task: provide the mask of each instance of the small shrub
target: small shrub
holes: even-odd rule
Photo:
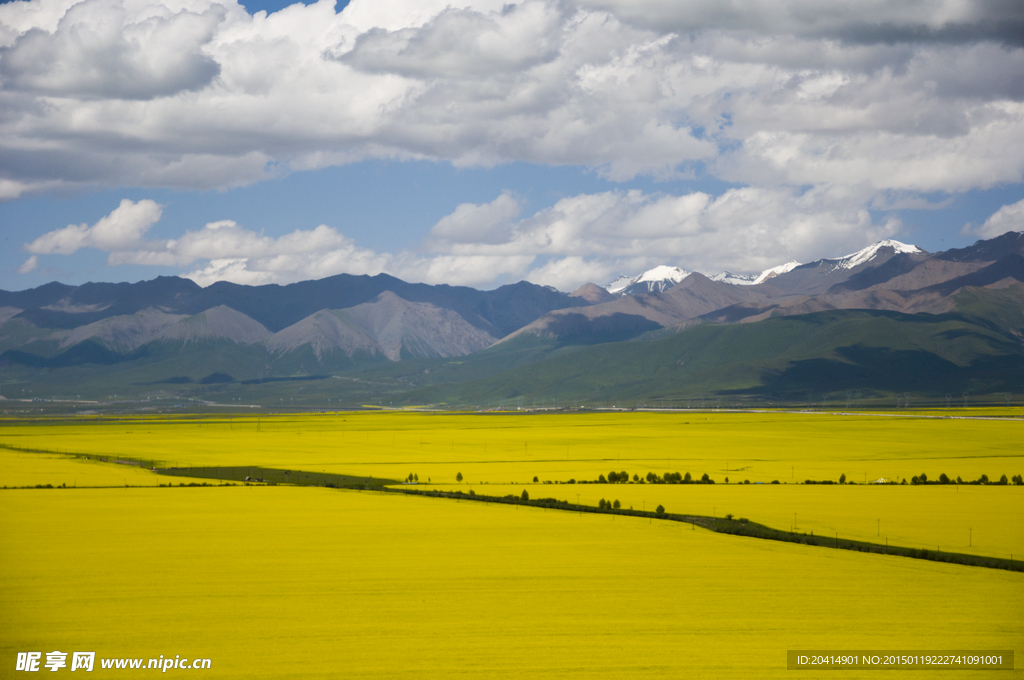
[[[661,515],[665,514],[665,509],[662,505],[658,505],[656,509],[656,514]]]

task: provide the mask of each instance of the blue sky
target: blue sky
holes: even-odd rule
[[[197,0],[35,0],[0,3],[0,289],[19,290],[49,282],[136,281],[174,273],[200,282],[283,283],[341,273],[389,273],[406,280],[490,287],[525,279],[566,290],[667,263],[703,273],[752,273],[788,261],[840,256],[887,237],[942,251],[1024,226],[1024,11],[1012,3],[923,0],[843,6],[809,0],[753,1],[740,14],[716,2],[497,0],[330,2],[303,5]]]

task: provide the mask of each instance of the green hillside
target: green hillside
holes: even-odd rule
[[[879,403],[905,393],[937,399],[952,396],[1024,392],[1024,351],[1019,334],[1024,325],[1017,287],[1001,290],[967,289],[957,299],[966,313],[904,315],[896,312],[839,310],[732,325],[705,323],[667,337],[572,347],[545,336],[523,335],[474,354],[453,359],[407,359],[395,363],[378,356],[316,356],[306,350],[271,356],[263,346],[222,341],[153,342],[125,356],[88,341],[64,353],[48,356],[7,353],[0,393],[7,398],[85,399],[138,398],[196,399],[219,403],[309,406],[432,404],[493,407],[599,405],[694,405],[840,402],[861,397]]]
[[[1014,335],[984,320],[961,314],[929,315],[874,311],[830,311],[806,315],[774,318],[753,324],[731,325],[703,324],[666,338],[645,342],[612,343],[566,351],[532,364],[460,384],[414,390],[404,398],[411,403],[513,403],[524,398],[587,404],[600,403],[700,399],[700,395],[802,401],[809,391],[816,402],[822,394],[855,391],[875,395],[905,392],[960,395],[965,390],[980,392],[1020,391],[1024,384],[1024,351]]]

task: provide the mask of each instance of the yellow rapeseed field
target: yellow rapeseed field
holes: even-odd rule
[[[400,412],[370,412],[297,416],[254,416],[189,419],[150,415],[111,421],[62,421],[47,425],[0,424],[0,445],[154,459],[171,466],[254,465],[370,475],[402,479],[414,472],[421,479],[452,480],[459,471],[470,482],[528,482],[535,476],[550,480],[593,479],[612,468],[636,471],[707,473],[720,482],[726,476],[764,482],[838,479],[841,473],[856,481],[907,478],[923,473],[934,479],[943,473],[966,480],[1024,473],[1024,419],[950,419],[852,415],[768,413],[683,412],[666,413],[500,414],[463,414]]]
[[[212,480],[159,476],[140,466],[102,462],[97,459],[77,458],[55,454],[36,454],[0,449],[0,487],[22,487],[48,484],[53,486],[80,487],[140,486],[157,486],[170,483],[211,483]]]
[[[491,496],[520,495],[524,488],[533,499],[550,497],[569,502],[597,506],[602,499],[612,502],[618,499],[625,509],[652,510],[660,504],[672,513],[725,517],[727,513],[789,532],[795,525],[797,532],[911,547],[1016,559],[1024,558],[1024,486],[904,486],[738,485],[594,484],[578,485],[491,485],[425,485],[445,491],[468,491]]]
[[[1024,636],[1024,578],[1009,572],[717,535],[678,524],[385,494],[307,487],[154,488],[0,491],[0,547],[1,677],[17,677],[13,659],[18,651],[95,651],[98,658],[176,656],[212,659],[203,677],[344,678],[505,677],[610,678],[788,678],[785,650],[802,648],[1019,649]],[[133,677],[147,672],[101,671],[89,677]],[[945,672],[943,678],[969,677],[969,673]]]
[[[615,469],[643,476],[648,472],[691,472],[696,479],[706,472],[720,483],[712,486],[585,485],[529,487],[532,493],[595,505],[602,497],[638,508],[663,504],[672,512],[744,516],[768,526],[864,540],[1005,557],[1024,554],[1023,487],[962,486],[954,487],[796,486],[802,479],[838,479],[842,473],[855,482],[907,478],[924,472],[934,479],[944,472],[970,481],[985,473],[992,479],[1024,473],[1024,422],[1019,420],[776,413],[725,413],[689,411],[668,413],[476,414],[373,412],[308,415],[189,417],[157,415],[75,419],[33,423],[0,421],[0,446],[152,460],[167,466],[251,465],[405,479],[410,473],[433,485],[454,482],[457,474],[482,493],[501,496],[533,481],[592,480]],[[138,467],[61,459],[0,449],[0,486],[52,485],[151,485],[192,480],[154,476]],[[721,484],[727,476],[733,482],[750,479],[751,485]],[[497,488],[512,481],[518,486],[513,490]]]

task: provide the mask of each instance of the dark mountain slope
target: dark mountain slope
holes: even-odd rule
[[[0,307],[13,307],[24,310],[18,317],[39,327],[70,329],[114,316],[130,315],[150,307],[177,314],[194,315],[219,306],[229,307],[255,320],[272,332],[277,332],[323,309],[344,309],[368,302],[383,292],[390,291],[407,301],[426,303],[456,312],[471,324],[496,337],[507,335],[553,309],[588,305],[587,301],[541,286],[522,281],[487,292],[461,286],[412,284],[388,275],[358,276],[344,274],[323,279],[284,285],[247,286],[221,281],[203,289],[190,280],[175,277],[162,277],[134,284],[85,284],[76,288],[52,283],[33,290],[13,293],[0,291]]]
[[[701,393],[801,396],[807,389],[816,393],[846,390],[957,392],[961,390],[1002,390],[1019,384],[1024,377],[1024,349],[1014,336],[962,315],[906,315],[893,312],[837,310],[799,316],[774,318],[755,324],[731,325],[704,324],[660,340],[599,345],[551,357],[540,362],[460,385],[429,388],[406,395],[409,402],[488,403],[519,396],[560,399],[561,403],[694,397]]]

